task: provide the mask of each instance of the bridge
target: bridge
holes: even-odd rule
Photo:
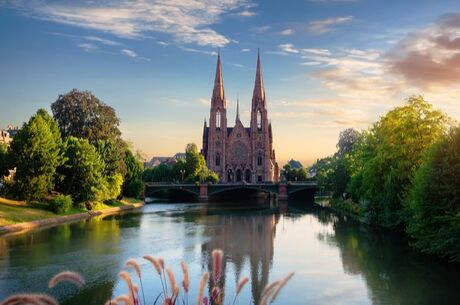
[[[201,202],[205,202],[220,194],[222,195],[226,192],[235,192],[243,190],[251,190],[261,192],[275,196],[278,200],[283,201],[288,199],[296,195],[301,196],[302,199],[314,200],[314,195],[317,190],[317,184],[313,181],[307,181],[305,182],[269,183],[247,183],[243,182],[239,183],[211,184],[163,183],[157,183],[147,182],[145,185],[145,196],[149,197],[159,192],[170,191],[185,192],[191,194]]]

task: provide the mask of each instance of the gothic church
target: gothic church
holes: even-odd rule
[[[275,158],[275,152],[272,146],[273,142],[272,127],[268,119],[260,58],[260,51],[258,55],[255,82],[252,101],[250,127],[246,129],[240,120],[239,111],[239,100],[237,104],[237,113],[234,127],[227,127],[227,108],[223,83],[220,51],[217,57],[217,65],[213,92],[211,100],[209,127],[204,122],[202,153],[205,157],[208,168],[217,173],[221,183],[245,182],[250,183],[273,182],[278,181],[279,175],[278,165]]]

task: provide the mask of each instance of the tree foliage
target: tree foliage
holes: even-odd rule
[[[151,168],[145,170],[143,176],[144,181],[149,182],[193,182],[197,181],[203,183],[205,182],[218,183],[218,175],[207,168],[204,157],[198,150],[196,144],[191,143],[186,146],[186,160],[180,159],[173,164],[163,163],[155,167]]]
[[[8,146],[4,143],[0,143],[0,181],[1,179],[1,178],[8,175],[9,174],[9,170],[13,168],[11,163],[11,155],[9,152]]]
[[[119,138],[121,134],[119,127],[120,121],[117,117],[114,109],[101,101],[89,91],[79,91],[75,89],[63,95],[59,95],[58,99],[51,105],[52,112],[64,137],[72,136],[86,139],[91,143],[95,145],[97,141],[104,140],[111,140],[116,142]]]
[[[13,166],[16,167],[15,182],[14,187],[18,196],[31,200],[38,200],[44,198],[48,193],[54,189],[57,176],[55,171],[64,161],[62,140],[56,123],[52,117],[44,110],[40,109],[36,115],[32,116],[28,122],[24,124],[22,128],[14,138],[11,144],[11,158]]]
[[[133,154],[131,150],[125,150],[124,162],[126,169],[126,174],[124,179],[123,190],[122,192],[124,196],[135,198],[139,198],[142,193],[144,189],[144,184],[142,180],[143,167],[143,163]]]
[[[414,240],[413,245],[424,252],[446,257],[453,261],[460,262],[460,146],[460,126],[452,130],[431,148],[427,154],[426,160],[415,175],[414,185],[408,200],[408,208],[410,216],[407,227],[407,231]]]
[[[291,165],[294,162],[290,162],[292,161],[297,162],[293,160],[292,160],[285,165],[284,165],[281,171],[281,177],[282,177],[287,181],[306,181],[308,178],[307,170],[303,167],[300,164],[300,168],[296,168]]]
[[[89,143],[88,140],[74,137],[69,137],[66,141],[66,150],[65,154],[67,160],[60,170],[64,177],[60,191],[65,194],[71,194],[76,203],[83,202],[87,203],[91,207],[96,203],[106,200],[116,198],[120,193],[123,180],[122,176],[118,172],[108,176],[104,176],[105,165],[101,157],[94,146]]]

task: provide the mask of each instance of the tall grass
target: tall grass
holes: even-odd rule
[[[185,262],[181,262],[182,276],[182,287],[178,286],[175,276],[171,268],[166,268],[162,258],[156,258],[151,255],[147,255],[142,258],[150,262],[161,283],[162,291],[152,300],[146,300],[144,290],[142,279],[142,273],[140,265],[135,259],[129,259],[125,264],[125,268],[133,270],[139,280],[141,296],[139,293],[139,289],[132,277],[127,271],[122,271],[117,275],[126,283],[127,293],[112,298],[106,301],[105,305],[185,305],[194,304],[198,305],[219,304],[226,304],[231,305],[235,304],[240,293],[249,281],[249,277],[244,277],[239,279],[234,293],[229,301],[225,303],[225,294],[222,287],[220,289],[224,255],[223,251],[217,249],[212,252],[212,267],[211,274],[207,272],[203,273],[199,280],[198,290],[196,302],[189,303],[189,295],[190,281],[188,267]],[[60,305],[52,296],[44,294],[16,294],[2,301],[0,305]],[[282,289],[292,277],[295,273],[290,273],[284,278],[267,284],[264,289],[260,298],[259,304],[252,305],[266,305],[274,303],[278,295]],[[82,276],[77,273],[70,271],[64,271],[52,277],[47,286],[51,289],[63,282],[69,282],[80,288],[85,285],[85,281]],[[205,295],[205,287],[211,276],[209,293],[209,295]]]

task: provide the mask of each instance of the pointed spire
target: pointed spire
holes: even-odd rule
[[[258,54],[257,63],[256,74],[254,90],[253,95],[253,100],[256,101],[263,101],[265,100],[264,83],[263,85],[262,71],[260,57],[260,49],[258,49]]]
[[[220,53],[220,47],[218,50],[217,61],[217,63],[215,79],[213,93],[213,97],[212,95],[213,100],[216,99],[220,99],[218,100],[224,101],[224,88],[223,84],[222,71]]]
[[[240,120],[239,109],[239,94],[237,97],[237,107],[236,114],[236,118],[235,122],[239,121]]]

